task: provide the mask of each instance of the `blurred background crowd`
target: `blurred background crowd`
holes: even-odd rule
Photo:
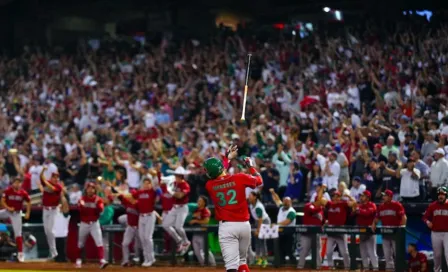
[[[283,38],[261,41],[243,30],[235,33],[221,27],[209,41],[178,40],[166,36],[157,46],[103,41],[99,47],[80,42],[75,53],[69,53],[60,48],[25,47],[19,57],[0,56],[0,87],[2,91],[0,120],[1,150],[0,188],[5,188],[13,176],[24,176],[24,187],[31,191],[38,189],[39,174],[44,164],[48,168],[46,176],[57,170],[65,184],[76,184],[82,187],[87,180],[102,176],[102,182],[136,188],[150,169],[157,169],[165,176],[167,170],[181,166],[193,172],[187,178],[196,196],[203,193],[205,180],[200,163],[210,156],[220,156],[230,144],[237,144],[240,156],[254,157],[263,177],[263,202],[271,202],[269,189],[273,188],[280,196],[289,195],[295,202],[309,199],[319,181],[331,189],[349,190],[355,198],[367,188],[379,199],[381,190],[390,189],[404,201],[421,202],[433,198],[434,188],[447,184],[448,170],[446,138],[448,133],[447,85],[448,29],[445,25],[431,26],[423,16],[413,20],[396,23],[385,28],[372,21],[353,27],[340,27],[338,31],[318,35],[315,31],[302,39],[290,40]],[[247,57],[249,51],[255,56],[251,65],[246,120],[240,121],[241,107]],[[229,173],[245,171],[235,159]]]

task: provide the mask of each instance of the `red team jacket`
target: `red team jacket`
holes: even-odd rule
[[[140,214],[146,214],[151,213],[154,211],[154,207],[156,198],[156,192],[154,189],[150,189],[146,190],[140,189],[142,190],[137,190],[132,193],[133,198],[137,200],[137,204],[138,210]]]
[[[433,223],[432,231],[439,232],[448,232],[448,202],[443,203],[445,204],[440,204],[436,201],[429,205],[423,217],[423,219],[425,222],[429,221]]]
[[[377,209],[377,216],[381,221],[383,226],[400,226],[401,224],[402,219],[405,214],[405,212],[403,207],[400,202],[394,201],[390,201],[392,202],[380,204]]]
[[[52,191],[44,184],[43,183],[44,189],[44,190],[42,198],[42,205],[45,207],[56,207],[59,205],[61,196],[62,187],[59,183],[54,184],[50,182],[51,184],[55,189],[56,190]]]
[[[262,184],[262,180],[261,176],[256,176],[241,173],[233,175],[228,175],[206,182],[206,189],[215,206],[215,217],[218,221],[241,222],[249,221],[250,216],[249,215],[245,191],[247,187],[254,189]]]
[[[6,204],[10,207],[13,207],[15,212],[20,212],[23,208],[23,203],[24,201],[29,202],[30,198],[28,194],[25,190],[21,189],[17,191],[16,191],[11,187],[9,187],[3,192],[2,197],[6,199],[5,200]]]
[[[343,225],[345,225],[347,217],[348,211],[348,203],[344,201],[336,203],[330,201],[329,200],[326,206],[327,210],[327,215],[328,225],[338,226]]]
[[[364,204],[359,204],[357,208],[357,214],[356,221],[357,225],[362,226],[371,226],[376,216],[377,212],[377,208],[375,203],[368,201],[370,202],[368,202]]]
[[[307,203],[304,207],[303,225],[317,226],[321,226],[323,224],[324,218],[324,212],[321,206],[316,206],[312,203]]]
[[[184,197],[180,198],[181,199],[175,198],[173,196],[173,204],[176,205],[184,205],[188,203],[189,198],[190,188],[189,184],[185,181],[181,182],[174,182],[175,186],[175,192],[182,192],[185,194]]]
[[[160,189],[162,190],[162,194],[160,196],[160,200],[162,208],[162,211],[166,212],[171,210],[173,206],[174,200],[173,201],[173,196],[169,194],[167,189],[167,185],[162,183],[161,185],[160,183]]]
[[[80,218],[81,222],[88,223],[94,222],[98,220],[100,215],[104,209],[104,204],[102,199],[96,195],[89,197],[85,195],[84,196],[83,195],[78,203],[79,205]],[[81,201],[84,201],[84,205],[81,205]]]
[[[127,224],[132,227],[136,227],[138,226],[139,218],[138,206],[138,202],[134,203],[135,204],[132,203],[122,195],[119,195],[118,198],[121,202],[125,209],[127,217]]]
[[[192,218],[198,220],[202,220],[206,218],[210,218],[211,217],[211,213],[209,209],[206,207],[201,209],[199,208],[197,208],[193,213],[193,214]]]
[[[428,268],[427,263],[427,258],[425,254],[418,252],[415,258],[411,256],[410,255],[410,259],[408,261],[408,266],[411,272],[428,272],[428,269],[424,270],[421,269],[422,264],[425,263],[426,263],[426,267]]]

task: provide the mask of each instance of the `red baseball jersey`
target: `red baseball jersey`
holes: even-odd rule
[[[83,222],[88,223],[97,221],[104,208],[104,204],[102,199],[96,195],[94,195],[91,197],[85,195],[81,197],[80,201],[78,202],[81,222]],[[84,201],[84,205],[81,205],[81,201]]]
[[[60,184],[56,183],[57,184],[52,183],[50,184],[54,187],[54,191],[51,191],[49,187],[44,184],[43,183],[44,189],[44,190],[42,198],[42,205],[45,207],[55,207],[59,205],[61,196],[62,187]]]
[[[167,186],[167,185],[163,183],[159,185],[162,191],[162,193],[160,196],[160,200],[162,208],[162,211],[169,211],[172,209],[174,201],[172,195],[168,193]]]
[[[336,202],[329,201],[326,206],[327,210],[327,215],[328,225],[338,226],[343,225],[345,225],[347,217],[348,211],[348,203],[344,201],[339,202],[335,203]]]
[[[370,201],[364,204],[359,204],[357,208],[357,214],[356,219],[357,225],[362,226],[371,226],[376,216],[377,210],[376,204]]]
[[[424,222],[428,221],[432,222],[433,225],[431,230],[437,232],[448,232],[448,200],[447,202],[446,200],[444,204],[440,204],[437,200],[429,205],[423,217]]]
[[[303,224],[306,225],[316,226],[320,226],[323,224],[324,216],[324,212],[321,206],[316,206],[312,203],[307,203],[304,207],[303,213],[304,212],[303,220]]]
[[[262,184],[262,178],[258,175],[256,176],[240,173],[233,175],[226,175],[213,180],[208,181],[206,184],[206,189],[215,207],[215,218],[219,221],[242,222],[248,221],[250,217],[248,210],[248,206],[245,191],[247,187],[254,189]]]
[[[405,211],[403,207],[399,202],[395,201],[391,201],[391,202],[381,204],[377,209],[377,216],[381,221],[383,226],[400,226],[402,221],[403,216],[405,215]]]
[[[410,258],[408,261],[408,266],[411,272],[427,272],[428,270],[427,258],[425,254],[418,252],[416,256],[414,257],[410,256]],[[426,264],[426,269],[423,270],[422,268],[422,264]]]
[[[141,189],[136,191],[132,193],[133,198],[137,200],[138,201],[137,203],[138,211],[140,214],[144,214],[151,213],[154,211],[154,207],[156,198],[156,191],[153,189],[149,189],[145,190]]]
[[[185,181],[181,182],[174,182],[174,191],[177,192],[181,192],[185,194],[182,198],[178,199],[173,197],[173,204],[178,205],[183,205],[188,203],[189,199],[190,188],[189,184]]]
[[[139,217],[138,206],[138,202],[134,203],[132,203],[122,195],[119,195],[118,197],[125,209],[127,217],[127,223],[129,226],[136,227],[138,226]]]
[[[205,207],[206,208],[197,208],[193,213],[192,219],[202,220],[206,218],[210,218],[211,217],[211,213],[209,209]]]
[[[17,190],[17,191],[12,188],[13,187],[9,187],[3,192],[2,197],[4,198],[7,205],[14,208],[14,211],[18,212],[22,210],[23,208],[23,203],[24,201],[29,202],[30,198],[28,194],[25,190],[21,189]]]

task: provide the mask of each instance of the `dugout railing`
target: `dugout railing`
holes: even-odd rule
[[[287,228],[292,229],[297,234],[303,235],[304,234],[311,235],[312,239],[311,244],[311,268],[315,269],[319,267],[317,263],[317,242],[321,235],[342,234],[350,235],[349,253],[351,258],[350,269],[357,269],[357,257],[356,236],[364,234],[375,234],[393,236],[396,242],[395,265],[395,272],[402,272],[406,271],[406,249],[405,245],[406,231],[404,227],[383,227],[379,226],[374,233],[370,227],[348,226],[331,226],[317,227],[300,225],[279,228],[280,235]],[[209,252],[209,246],[208,233],[218,233],[218,225],[208,225],[197,227],[185,227],[186,232],[203,235],[204,239],[204,246],[203,253]],[[106,257],[113,263],[114,234],[124,232],[125,228],[123,225],[109,225],[103,227],[103,231],[108,233],[109,245],[109,256]],[[282,264],[279,247],[279,239],[273,239],[273,248],[274,258],[273,265],[279,268]],[[35,231],[43,228],[43,224],[34,224],[26,223],[23,227],[24,231]],[[174,244],[169,260],[172,266],[177,264],[177,257]],[[205,265],[209,265],[208,254],[204,254]],[[156,231],[163,231],[163,227],[156,225]]]

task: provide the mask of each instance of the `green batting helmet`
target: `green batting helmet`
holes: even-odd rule
[[[203,167],[205,168],[207,176],[211,179],[215,179],[216,178],[222,174],[224,170],[224,167],[222,161],[216,158],[209,158],[203,163]]]
[[[437,194],[443,194],[447,195],[448,193],[448,191],[446,187],[444,186],[442,186],[437,189]]]

